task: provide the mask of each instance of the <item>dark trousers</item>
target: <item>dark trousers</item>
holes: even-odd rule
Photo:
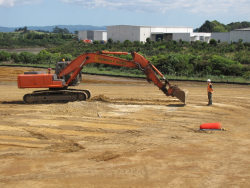
[[[209,101],[208,105],[212,105],[212,93],[210,92],[208,92],[208,97]]]

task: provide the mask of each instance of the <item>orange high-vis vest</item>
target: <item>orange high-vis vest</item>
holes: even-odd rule
[[[212,94],[212,88],[209,86],[213,84],[209,83],[207,88],[207,92],[211,92]]]

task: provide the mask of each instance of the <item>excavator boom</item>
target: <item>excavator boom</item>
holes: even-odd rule
[[[60,62],[56,64],[61,65],[64,67],[56,69],[56,74],[47,74],[43,73],[18,75],[18,88],[42,88],[46,87],[51,90],[60,89],[64,89],[63,95],[67,94],[70,99],[71,94],[74,95],[73,100],[77,100],[79,97],[78,96],[86,94],[86,97],[82,96],[79,98],[85,99],[90,97],[90,93],[88,96],[86,93],[88,91],[75,91],[69,94],[67,92],[67,86],[75,86],[77,81],[81,76],[81,71],[85,65],[93,63],[97,63],[104,64],[120,66],[133,68],[137,68],[145,74],[148,81],[152,81],[156,85],[168,96],[177,97],[181,102],[186,103],[187,92],[185,92],[176,86],[171,86],[169,82],[156,67],[152,64],[145,58],[141,55],[135,52],[128,53],[126,52],[112,52],[102,51],[94,53],[86,53],[79,56],[69,63]],[[110,54],[115,55],[127,55],[131,54],[133,59],[132,61],[119,58],[118,57],[110,56]],[[31,95],[27,95],[31,98],[30,101],[35,101],[36,96],[33,94]],[[163,78],[164,82],[162,83],[157,74]],[[43,96],[40,91],[40,101]],[[50,92],[46,92],[47,97],[48,96]],[[23,100],[27,102],[27,97]],[[57,98],[59,95],[57,91],[57,93]],[[167,85],[169,86],[167,90]]]

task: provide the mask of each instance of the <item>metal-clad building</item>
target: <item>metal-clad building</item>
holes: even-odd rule
[[[133,41],[141,41],[140,37],[140,26],[130,26],[122,25],[119,25],[115,26],[107,26],[107,37],[108,39],[111,38],[116,42],[117,41],[123,42],[128,39],[128,40]],[[145,39],[149,36],[149,32],[144,32],[144,36],[146,35],[147,37]]]
[[[209,42],[211,35],[210,33],[193,33],[193,28],[191,27],[167,27],[145,26],[140,26],[120,25],[116,25],[114,26],[108,26],[107,29],[107,38],[112,38],[114,42],[115,41],[118,41],[123,42],[128,39],[129,40],[133,42],[134,41],[139,41],[146,42],[146,39],[149,38],[152,40],[157,41],[160,37],[160,39],[169,40],[181,40],[191,42],[191,41],[200,40],[204,41]]]
[[[226,42],[231,43],[230,37],[230,33],[228,32],[229,33],[224,33],[214,32],[216,33],[211,33],[211,39],[215,39],[216,41],[220,40],[222,42]]]
[[[231,31],[230,32],[230,41],[234,42],[238,42],[240,38],[241,40],[242,38],[243,42],[250,42],[250,28],[244,28],[242,29],[238,29]]]
[[[244,41],[242,42],[250,42],[250,28],[244,28],[242,29],[236,29],[231,31],[227,33],[211,33],[211,38],[217,40],[218,42],[219,38],[221,42],[225,42],[225,41],[229,43],[233,42],[237,42],[236,43],[241,39]]]
[[[107,41],[107,31],[99,30],[88,30],[86,31],[78,31],[78,39],[81,40],[88,39],[93,41],[97,40],[101,41],[99,40],[103,40]]]
[[[190,33],[172,33],[174,34],[170,34],[170,35],[172,39],[172,40],[179,41],[180,39],[184,41],[189,41],[190,43]]]

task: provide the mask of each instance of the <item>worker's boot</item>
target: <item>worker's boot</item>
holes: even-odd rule
[[[210,100],[208,100],[208,102],[207,106],[211,105],[210,104]]]
[[[209,99],[209,103],[208,106],[212,106],[212,99]]]

